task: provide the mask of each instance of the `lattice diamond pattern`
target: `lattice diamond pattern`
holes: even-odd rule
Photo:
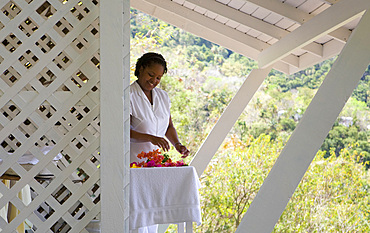
[[[100,159],[99,78],[100,61],[99,50],[99,0],[93,0],[4,0],[0,7],[3,14],[0,24],[0,41],[5,53],[0,55],[0,157],[3,161],[0,165],[0,176],[13,180],[5,184],[0,181],[0,209],[11,208],[19,210],[20,214],[10,222],[5,216],[0,216],[0,232],[12,232],[21,224],[26,222],[33,232],[85,232],[85,225],[100,215],[100,190],[99,175]],[[34,164],[18,164],[24,158],[32,160]],[[31,199],[27,201],[18,194],[22,192]]]
[[[39,26],[33,21],[31,17],[29,17],[21,23],[18,27],[21,31],[25,33],[28,37],[32,35],[38,28]]]
[[[66,35],[71,31],[72,31],[73,27],[63,16],[54,26],[54,28],[60,35],[64,37]]]
[[[0,20],[0,30],[2,30],[5,26]]]
[[[11,66],[2,73],[1,77],[5,83],[9,85],[9,86],[13,86],[21,77],[21,75]]]
[[[23,43],[17,37],[17,36],[12,33],[10,33],[2,42],[2,43],[5,47],[5,48],[11,52],[13,52]]]
[[[49,36],[47,35],[49,34],[44,34],[35,44],[40,48],[42,52],[46,53],[50,51],[55,45],[55,41]]]
[[[45,1],[36,11],[37,13],[45,19],[47,19],[51,17],[56,11],[56,9],[47,1]]]
[[[19,61],[25,68],[29,69],[33,67],[39,60],[40,59],[29,50],[28,49],[25,53],[18,58]]]
[[[1,9],[4,14],[10,19],[12,19],[18,15],[21,11],[20,7],[12,1],[10,1]]]

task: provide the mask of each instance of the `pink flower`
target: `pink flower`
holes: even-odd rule
[[[156,165],[155,161],[152,160],[147,162],[147,167],[154,167]]]
[[[154,151],[146,152],[142,152],[136,156],[140,159],[144,159],[146,158],[148,160],[138,163],[134,162],[130,164],[131,169],[132,168],[149,167],[174,167],[187,166],[187,164],[185,164],[183,160],[179,161],[173,162],[166,153],[163,156],[159,150],[152,150]]]

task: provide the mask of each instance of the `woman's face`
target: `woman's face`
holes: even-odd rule
[[[154,63],[151,65],[144,68],[142,66],[139,71],[138,82],[140,86],[144,92],[149,92],[159,84],[164,73],[164,67],[160,64]]]

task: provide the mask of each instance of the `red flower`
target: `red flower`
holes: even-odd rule
[[[132,168],[143,167],[174,167],[187,166],[187,164],[185,164],[183,160],[175,162],[172,162],[172,161],[167,154],[161,155],[161,153],[158,148],[157,150],[150,151],[146,153],[142,152],[136,156],[140,159],[148,159],[144,162],[145,161],[138,163],[134,162],[130,164],[131,169]]]

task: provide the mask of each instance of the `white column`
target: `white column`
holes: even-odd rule
[[[101,67],[101,111],[100,115],[101,119],[101,172],[101,232],[105,233],[114,232],[129,232],[128,220],[129,210],[129,140],[129,133],[127,125],[129,114],[129,100],[128,96],[129,80],[129,34],[130,28],[129,24],[130,4],[129,0],[100,1],[100,45]]]
[[[325,138],[354,89],[357,85],[370,61],[370,32],[369,28],[370,20],[370,12],[366,12],[344,48],[331,69],[292,135],[286,145],[252,203],[244,217],[236,232],[247,232],[260,233],[272,232],[275,225],[282,213]]]
[[[256,69],[251,71],[251,72],[243,84],[229,104],[211,131],[191,162],[191,166],[195,167],[199,176],[202,174],[227,135],[230,131],[233,126],[262,83],[267,76],[271,69],[271,67],[268,67],[264,69]]]
[[[252,70],[243,84],[229,104],[217,122],[189,165],[196,167],[195,168],[199,177],[203,173],[206,168],[221,144],[241,114],[256,92],[271,69],[271,67],[268,68]],[[167,224],[159,225],[158,232],[164,233],[169,225]]]

